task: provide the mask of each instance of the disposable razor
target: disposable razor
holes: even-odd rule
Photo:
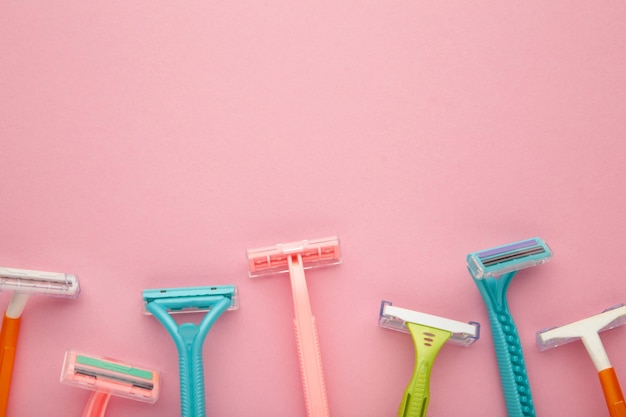
[[[602,313],[559,327],[547,329],[537,332],[537,342],[539,350],[543,351],[578,340],[582,341],[597,370],[609,412],[611,417],[626,417],[626,407],[623,394],[615,371],[610,362],[600,337],[599,333],[626,324],[626,305],[622,304],[606,310]]]
[[[13,369],[22,314],[30,294],[45,295],[70,298],[76,298],[80,292],[77,276],[69,274],[0,267],[0,290],[14,292],[4,315],[0,335],[0,417],[6,416]]]
[[[157,401],[159,393],[159,372],[140,367],[114,359],[86,355],[69,349],[65,355],[60,381],[79,388],[91,390],[92,392],[83,410],[82,417],[104,417],[110,396],[112,395],[149,403],[153,403]]]
[[[311,268],[339,264],[341,260],[338,237],[331,237],[322,239],[306,240],[257,249],[247,250],[250,277],[288,272],[290,276],[295,315],[294,321],[296,338],[298,349],[302,382],[305,400],[306,412],[308,417],[329,417],[329,411],[323,373],[323,369],[315,319],[311,310],[304,270]]]
[[[233,285],[217,286],[186,287],[158,289],[147,289],[143,291],[144,306],[146,314],[152,314],[165,328],[173,339],[178,351],[179,360],[181,417],[202,417],[206,416],[205,403],[204,376],[202,350],[203,344],[209,331],[218,318],[227,310],[233,310],[238,308],[238,299],[237,288]],[[179,325],[169,314],[194,312],[206,312],[199,325],[188,322]]]
[[[382,301],[379,316],[379,323],[381,327],[410,334],[414,343],[416,356],[415,365],[412,377],[405,391],[398,413],[398,417],[425,417],[430,399],[430,378],[432,367],[438,353],[446,342],[457,345],[466,347],[479,340],[480,324],[476,322],[465,323],[441,317],[394,306],[389,301]]]
[[[509,310],[506,293],[512,278],[519,270],[545,263],[551,258],[552,252],[545,242],[539,238],[534,238],[472,253],[467,256],[468,269],[478,288],[486,305],[490,322],[500,375],[507,411],[509,417],[535,417],[535,411],[521,345],[516,327]]]

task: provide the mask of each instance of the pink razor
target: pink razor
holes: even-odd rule
[[[277,245],[272,247],[248,250],[249,273],[251,277],[279,273],[289,272],[295,313],[294,323],[299,356],[301,373],[307,417],[329,417],[329,411],[315,319],[312,313],[309,299],[304,270],[311,268],[339,264],[341,260],[338,237],[302,241]]]
[[[157,401],[159,393],[159,372],[130,364],[115,359],[92,356],[80,353],[70,350],[66,352],[61,375],[61,382],[80,388],[91,390],[92,392],[83,410],[82,417],[104,417],[110,396],[112,395],[149,403],[153,403]]]

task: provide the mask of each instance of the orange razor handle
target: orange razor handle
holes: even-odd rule
[[[8,317],[5,313],[3,320],[0,335],[0,417],[5,417],[7,409],[11,381],[14,362],[20,323],[20,318],[14,318]]]
[[[609,412],[611,417],[626,417],[626,406],[624,399],[614,368],[607,368],[598,373],[602,387]]]

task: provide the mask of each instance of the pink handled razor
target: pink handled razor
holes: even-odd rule
[[[338,237],[331,237],[322,239],[310,240],[281,244],[271,247],[247,250],[250,277],[279,273],[289,272],[291,282],[295,316],[294,320],[296,340],[298,347],[301,374],[306,407],[307,417],[329,417],[329,411],[315,319],[312,313],[309,299],[304,270],[311,268],[339,264],[341,260]]]
[[[79,353],[73,350],[68,350],[65,356],[60,380],[64,383],[81,388],[91,390],[92,392],[83,410],[82,417],[104,417],[110,396],[113,395],[149,403],[153,403],[157,401],[159,393],[159,372],[138,367],[115,359],[99,357]]]

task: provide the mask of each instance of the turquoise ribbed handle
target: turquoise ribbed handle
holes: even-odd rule
[[[188,372],[189,368],[189,356],[187,353],[179,352],[179,386],[181,409],[181,417],[193,417],[193,404],[191,400],[191,391],[193,388],[193,383]]]
[[[205,396],[204,371],[203,370],[203,358],[201,354],[193,356],[192,369],[193,381],[195,381],[193,393],[195,405],[198,414],[197,417],[203,417],[206,415]]]
[[[521,345],[516,327],[509,310],[506,295],[509,283],[515,272],[496,278],[474,279],[487,307],[502,385],[507,409],[508,417],[536,417],[528,378]]]
[[[164,326],[176,344],[179,356],[181,417],[206,417],[205,404],[204,375],[202,349],[204,341],[210,329],[220,315],[227,310],[231,302],[227,297],[219,297],[197,327],[194,323],[184,323],[180,325],[168,314],[166,309],[157,301],[148,303],[146,307]]]

